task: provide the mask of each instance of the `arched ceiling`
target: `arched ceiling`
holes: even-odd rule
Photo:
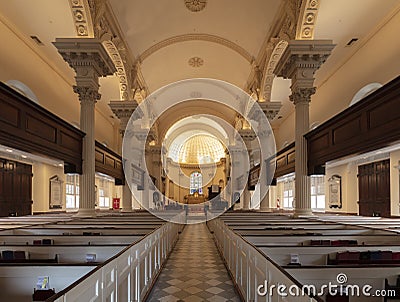
[[[245,0],[247,2],[226,0],[208,1],[204,9],[194,13],[186,7],[184,0],[171,0],[167,1],[151,0],[142,1],[138,0],[123,1],[119,0],[109,0],[110,4],[133,53],[138,56],[152,46],[164,40],[175,36],[187,34],[203,33],[218,36],[237,44],[244,48],[253,56],[257,55],[270,28],[272,22],[282,2],[281,0]]]
[[[203,10],[194,12],[187,8],[184,0],[172,0],[168,1],[150,0],[143,1],[137,0],[132,1],[110,0],[110,6],[121,27],[129,47],[141,66],[141,70],[150,92],[174,81],[190,78],[205,77],[220,79],[244,88],[252,68],[252,62],[258,55],[264,42],[267,37],[274,19],[282,3],[281,0],[247,0],[245,10],[242,2],[229,0],[207,1]],[[200,58],[203,63],[201,67],[191,67],[188,62],[192,58]]]
[[[222,120],[231,125],[233,125],[237,113],[233,109],[226,106],[220,103],[215,102],[207,100],[191,100],[182,102],[172,107],[166,111],[159,117],[157,121],[158,125],[160,139],[164,139],[169,129],[178,122],[186,118],[191,117],[195,114],[200,115],[208,115],[210,119],[210,117],[214,116],[217,118]],[[199,122],[198,120],[190,118],[192,119],[194,124]],[[226,134],[230,129],[224,129]],[[220,123],[219,124],[222,128],[226,127]]]

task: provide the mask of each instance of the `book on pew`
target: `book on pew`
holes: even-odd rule
[[[54,244],[53,239],[42,239],[42,244],[45,245],[53,245]]]
[[[44,301],[46,300],[55,294],[55,290],[54,289],[50,289],[49,276],[39,276],[37,279],[36,288],[34,288],[34,292],[32,296],[32,300],[35,301]]]
[[[28,254],[24,251],[18,250],[16,251],[14,251],[14,260],[25,260],[27,259],[27,255],[25,254]]]
[[[2,251],[2,260],[14,260],[14,251],[9,250],[6,250]]]

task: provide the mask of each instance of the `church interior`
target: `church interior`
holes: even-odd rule
[[[235,0],[60,0],[0,1],[0,96],[0,301],[115,301],[189,301],[286,301],[331,302],[400,301],[400,59],[400,4],[398,0]]]

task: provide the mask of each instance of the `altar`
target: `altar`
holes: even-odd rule
[[[205,196],[202,194],[198,194],[196,191],[194,194],[186,195],[185,198],[185,203],[188,204],[201,204],[205,202],[206,200]]]

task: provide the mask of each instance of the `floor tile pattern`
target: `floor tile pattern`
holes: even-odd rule
[[[157,301],[168,302],[190,302],[211,301],[215,302],[232,301],[237,302],[241,301],[234,288],[233,284],[220,256],[205,223],[197,224],[187,225],[181,235],[176,245],[149,296],[146,302],[153,302]]]

